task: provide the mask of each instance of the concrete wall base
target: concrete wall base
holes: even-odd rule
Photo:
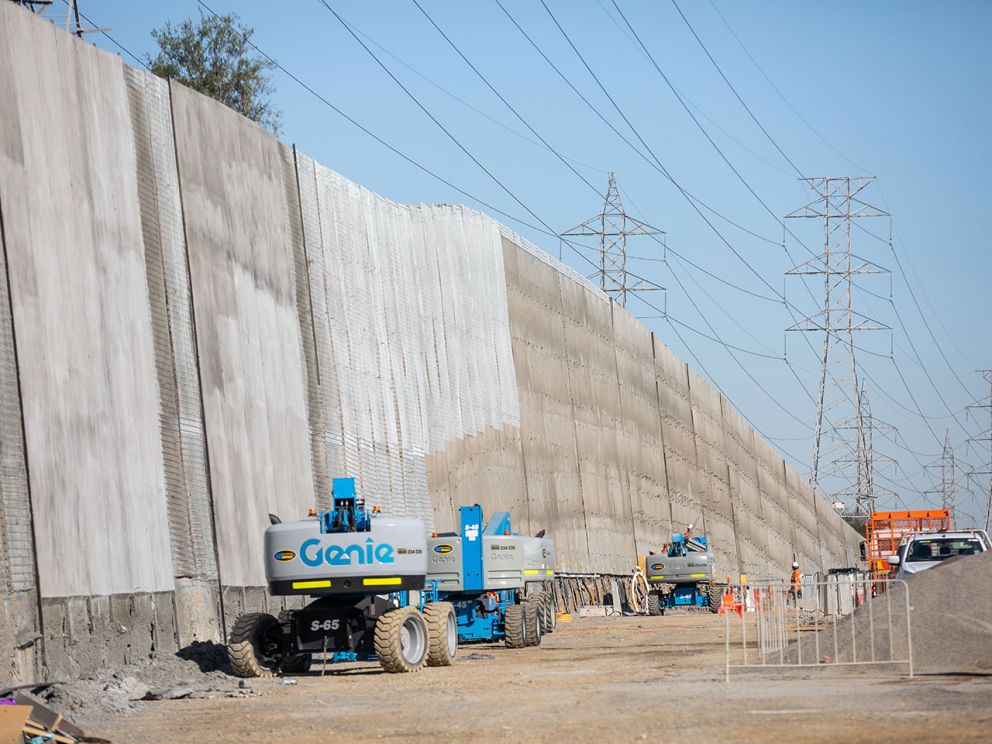
[[[89,674],[106,667],[119,667],[147,656],[155,651],[177,651],[179,647],[176,632],[175,597],[173,592],[160,592],[91,597],[67,597],[42,599],[42,613],[44,630],[45,676],[49,679],[69,678]]]

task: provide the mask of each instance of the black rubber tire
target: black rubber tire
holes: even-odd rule
[[[716,584],[710,584],[707,588],[707,594],[709,606],[709,611],[712,613],[717,614],[719,611],[723,595],[726,589],[726,585]]]
[[[557,621],[556,609],[554,603],[554,598],[551,592],[545,591],[540,594],[541,600],[540,604],[542,621],[542,633],[549,634],[555,632]]]
[[[537,646],[541,644],[542,637],[542,633],[539,610],[537,602],[525,602],[524,605],[525,646]]]
[[[236,676],[247,678],[272,677],[277,674],[284,659],[280,655],[270,656],[263,653],[261,648],[264,643],[271,642],[274,636],[282,633],[281,625],[278,619],[266,613],[246,613],[238,617],[230,633],[227,649],[230,666]]]
[[[512,605],[507,607],[504,615],[505,637],[505,645],[509,648],[519,649],[524,647],[526,641],[525,618],[524,607],[521,605]]]
[[[664,615],[660,592],[650,591],[647,598],[647,607],[648,615],[653,616],[659,616]]]
[[[406,673],[419,671],[426,665],[430,641],[429,630],[424,618],[415,607],[407,606],[387,611],[376,620],[374,635],[374,649],[381,666],[387,673]],[[420,638],[414,638],[414,634],[419,634]],[[410,644],[415,644],[411,649]]]
[[[457,623],[454,607],[450,602],[438,602],[425,605],[423,616],[428,628],[429,642],[427,658],[427,665],[433,667],[452,666],[456,655],[458,638]]]

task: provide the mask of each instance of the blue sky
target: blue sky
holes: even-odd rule
[[[879,507],[937,505],[924,494],[940,475],[921,468],[938,456],[946,430],[964,469],[983,459],[963,443],[989,426],[989,419],[966,418],[961,409],[990,392],[974,369],[992,366],[990,335],[992,261],[986,239],[992,147],[987,136],[992,104],[992,3],[836,2],[831,4],[679,0],[682,11],[735,88],[783,152],[808,176],[876,175],[878,182],[865,196],[892,215],[902,273],[887,242],[890,222],[881,218],[867,225],[882,241],[855,230],[855,252],[892,270],[893,307],[887,278],[863,278],[862,284],[883,298],[860,293],[857,308],[896,330],[857,340],[871,352],[861,354],[874,416],[899,428],[876,439],[876,449],[897,463],[880,467],[879,485],[897,492]],[[788,162],[756,125],[701,49],[673,3],[626,0],[618,4],[654,58],[718,147],[769,209],[761,205],[718,154],[635,43],[610,0],[547,0],[548,6],[617,104],[677,182],[722,214],[711,221],[748,264],[738,259],[674,187],[595,116],[533,49],[493,1],[420,0],[425,10],[532,127],[595,187],[595,192],[543,146],[453,51],[411,0],[352,3],[327,0],[433,115],[534,214],[557,233],[599,212],[608,171],[615,170],[628,210],[667,232],[670,247],[706,270],[759,295],[781,292],[790,260],[783,249],[781,217],[810,200]],[[784,306],[733,289],[669,255],[670,262],[635,261],[630,268],[668,288],[667,306],[685,343],[664,320],[644,320],[681,356],[706,371],[730,399],[805,472],[810,456],[818,360],[803,340],[790,333],[787,358],[806,391],[783,361],[784,328],[793,322]],[[208,0],[216,12],[237,11],[256,31],[255,42],[315,90],[397,148],[472,195],[533,225],[537,221],[461,151],[397,86],[318,0],[291,4]],[[276,100],[283,113],[282,138],[333,169],[397,201],[475,203],[394,155],[275,70]],[[581,92],[631,141],[638,142],[538,2],[502,0],[504,7]],[[82,11],[137,56],[153,51],[150,29],[199,13],[196,1],[162,3],[83,0]],[[807,222],[788,226],[815,253],[822,249],[822,224]],[[555,255],[560,242],[534,229],[494,215]],[[790,302],[812,314],[817,308],[798,280],[790,279],[785,290]],[[562,258],[587,274],[595,253],[563,248]],[[658,244],[642,238],[628,245],[632,255],[658,258]],[[973,516],[984,511],[984,499],[961,495],[960,505]],[[785,245],[797,262],[811,255],[791,236]],[[746,350],[734,352],[747,372],[716,342],[696,330]],[[909,291],[910,285],[929,323],[935,344]],[[93,33],[90,41],[114,50],[108,39]],[[657,314],[634,302],[629,307],[637,315]],[[725,222],[731,219],[758,237]]]

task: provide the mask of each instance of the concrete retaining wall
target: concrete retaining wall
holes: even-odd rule
[[[545,529],[556,540],[562,571],[618,576],[691,522],[712,539],[723,575],[782,576],[795,555],[810,570],[851,563],[858,538],[710,386],[647,329],[583,278],[486,216],[458,206],[398,205],[350,182],[209,99],[131,68],[6,2],[0,6],[0,367],[0,636],[5,676],[19,680],[76,674],[205,639],[220,640],[236,615],[249,608],[276,612],[288,603],[265,594],[261,539],[270,511],[289,520],[328,503],[330,477],[352,474],[372,505],[423,519],[426,529],[451,529],[459,505],[481,503],[487,512],[510,510],[521,532]]]

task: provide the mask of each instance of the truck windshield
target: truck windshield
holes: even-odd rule
[[[910,546],[907,560],[911,562],[926,561],[941,561],[954,556],[973,555],[982,552],[982,548],[979,542],[973,539],[951,538],[915,539]]]

